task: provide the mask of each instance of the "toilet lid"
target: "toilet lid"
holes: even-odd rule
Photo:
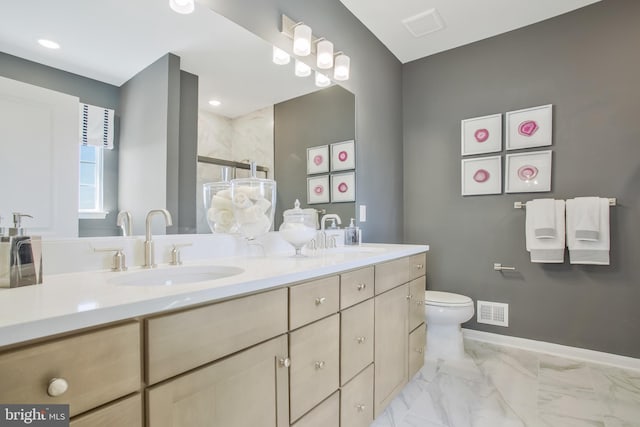
[[[437,291],[425,291],[425,300],[428,304],[437,305],[450,305],[454,306],[465,305],[470,305],[474,303],[469,297],[462,295],[453,293]]]

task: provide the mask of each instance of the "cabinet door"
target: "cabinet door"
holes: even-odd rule
[[[424,354],[426,342],[426,329],[425,324],[423,324],[410,334],[409,339],[409,378],[412,378],[422,367],[424,363]]]
[[[340,377],[341,384],[342,386],[368,365],[373,362],[374,342],[374,300],[370,299],[341,312],[341,345],[340,358],[341,356]]]
[[[425,276],[423,276],[414,280],[409,283],[410,290],[409,309],[409,331],[413,330],[425,321],[425,309],[424,305],[425,295],[426,280]]]
[[[290,386],[291,420],[294,421],[318,404],[336,390],[339,385],[339,314],[330,317],[304,327],[290,333],[290,353],[291,361]]]
[[[405,284],[375,297],[375,351],[374,355],[375,365],[375,407],[374,411],[376,418],[408,381],[408,306],[409,286]]]
[[[339,427],[340,411],[340,392],[335,392],[334,394],[308,413],[291,427]],[[352,426],[342,424],[345,427],[350,427]]]
[[[117,426],[138,427],[142,427],[142,401],[141,396],[139,393],[132,396],[71,419],[70,423],[70,427],[112,427]]]
[[[360,373],[352,380],[341,389],[341,426],[348,427],[369,427],[373,421],[373,401],[374,371],[372,364],[366,369]]]
[[[245,427],[249,426],[284,427],[289,425],[288,410],[288,369],[279,362],[287,356],[287,337],[283,335],[218,362],[196,370],[147,390],[147,422],[150,427]]]

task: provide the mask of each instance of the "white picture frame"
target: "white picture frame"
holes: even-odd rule
[[[502,156],[496,156],[461,159],[461,192],[462,196],[500,194],[502,194]]]
[[[506,155],[506,169],[505,193],[543,192],[547,192],[551,191],[552,160],[552,150],[539,151],[510,154]]]
[[[335,174],[331,175],[331,203],[351,202],[355,202],[356,192],[355,172],[348,172],[346,173]]]
[[[314,204],[330,203],[330,196],[329,175],[320,175],[320,176],[307,177],[307,202],[309,205]]]
[[[502,151],[502,113],[491,115],[467,119],[461,121],[461,155],[464,156],[489,153]]]
[[[331,171],[338,171],[355,169],[356,165],[355,160],[355,144],[353,140],[346,141],[330,144],[331,154]]]
[[[512,150],[522,149],[552,145],[553,104],[506,112],[506,150]]]
[[[323,145],[319,146],[311,147],[307,148],[307,174],[309,175],[329,172],[329,145]]]

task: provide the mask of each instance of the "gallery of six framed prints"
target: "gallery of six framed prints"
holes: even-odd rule
[[[307,203],[312,204],[350,202],[354,202],[356,193],[355,166],[355,145],[353,140],[349,140],[330,144],[307,148]]]
[[[502,114],[491,115],[461,120],[461,155],[470,157],[461,159],[461,192],[463,196],[476,195],[502,194],[502,155],[484,156],[477,155],[502,152]],[[551,190],[552,150],[536,150],[505,154],[505,193],[538,192],[547,192]],[[552,145],[552,114],[553,106],[549,104],[505,113],[505,132],[506,150],[524,150]]]

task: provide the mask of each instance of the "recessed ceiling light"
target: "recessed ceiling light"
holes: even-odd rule
[[[221,102],[217,100],[210,100],[209,103],[211,106],[217,107],[221,105]]]
[[[170,5],[171,9],[178,13],[183,14],[189,14],[193,12],[195,7],[194,0],[169,0]]]
[[[61,46],[57,43],[53,41],[45,39],[39,39],[38,42],[40,45],[46,48],[53,49],[59,49],[60,47]]]

